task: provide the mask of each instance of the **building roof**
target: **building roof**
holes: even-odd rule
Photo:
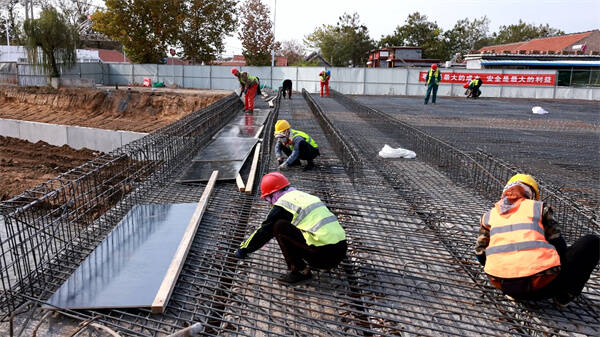
[[[481,65],[488,66],[540,66],[563,67],[600,67],[600,61],[576,60],[554,60],[556,61],[548,60],[492,60],[488,61],[481,61]]]
[[[212,63],[216,65],[231,66],[244,66],[246,65],[246,61],[243,55],[234,55],[232,59],[231,60],[221,61],[216,61]],[[285,56],[275,56],[275,66],[287,66],[287,57]]]
[[[382,50],[395,49],[416,49],[420,50],[424,49],[422,47],[404,46],[388,46],[386,47],[378,48],[370,50],[370,52],[374,52]]]
[[[104,62],[125,62],[129,63],[131,62],[129,58],[125,58],[123,54],[120,52],[116,50],[102,49],[89,49],[92,50],[96,50],[98,51],[98,55],[101,61]]]
[[[508,52],[517,54],[519,51],[524,50],[528,52],[533,51],[545,52],[550,51],[558,52],[564,50],[590,35],[594,31],[589,31],[587,32],[542,38],[508,44],[488,46],[482,48],[477,51],[480,53],[501,53],[506,51]]]

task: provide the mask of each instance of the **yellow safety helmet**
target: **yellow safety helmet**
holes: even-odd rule
[[[286,130],[290,129],[291,127],[288,121],[284,120],[278,120],[275,125],[274,135],[285,131]]]
[[[539,200],[540,198],[539,189],[538,185],[536,181],[531,175],[519,173],[510,178],[506,184],[507,185],[508,185],[515,182],[520,182],[527,185],[532,188],[535,194],[535,200]]]

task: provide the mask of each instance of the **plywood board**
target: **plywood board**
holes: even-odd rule
[[[123,219],[77,269],[48,301],[44,308],[51,309],[56,307],[74,309],[133,308],[150,308],[162,283],[197,207],[196,203],[164,204],[137,205],[132,208]]]
[[[219,137],[210,143],[193,158],[194,162],[232,161],[245,160],[257,141],[256,139],[252,138],[226,137]]]

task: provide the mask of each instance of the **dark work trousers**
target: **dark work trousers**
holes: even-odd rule
[[[591,234],[583,237],[578,240],[571,246],[567,250],[561,258],[561,269],[557,277],[548,284],[540,289],[531,291],[526,291],[529,286],[529,282],[522,282],[529,278],[522,278],[502,281],[503,292],[518,299],[527,300],[538,300],[568,295],[570,297],[574,297],[579,295],[584,287],[594,269],[598,264],[600,256],[600,237]],[[514,289],[515,293],[511,293],[508,289]]]
[[[302,140],[299,144],[299,159],[304,160],[311,161],[319,155],[320,155],[318,148],[315,148],[309,144],[309,143],[304,140]],[[288,157],[291,155],[292,151],[288,146],[282,146],[281,148],[282,152],[288,156]]]
[[[282,86],[283,98],[287,97],[286,96],[286,92],[288,94],[288,98],[291,99],[292,89],[292,81],[288,79],[286,79],[285,81],[284,79]]]
[[[432,95],[432,100],[431,98],[432,103],[436,103],[437,92],[438,90],[438,85],[434,83],[436,82],[433,79],[427,86],[427,88],[425,100],[425,104],[427,104],[429,100],[431,93]],[[433,90],[433,94],[432,92]]]
[[[306,262],[311,267],[319,269],[330,269],[336,267],[346,256],[347,245],[346,240],[333,244],[320,246],[308,245],[305,240],[300,229],[293,225],[289,221],[279,220],[274,223],[273,234],[277,240],[288,267],[289,271],[303,271],[306,267]]]

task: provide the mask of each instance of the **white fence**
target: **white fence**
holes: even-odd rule
[[[108,64],[92,63],[79,63],[73,68],[63,72],[63,77],[74,78],[92,78],[97,84],[116,85],[141,84],[145,78],[150,78],[152,82],[160,81],[168,85],[174,84],[183,88],[219,89],[232,90],[239,86],[237,79],[231,73],[231,66],[221,66],[137,64],[119,63]],[[373,68],[331,68],[331,76],[330,86],[343,93],[349,94],[374,95],[425,95],[425,84],[419,81],[419,73],[429,69],[423,68],[395,68],[391,69]],[[564,87],[553,85],[498,85],[487,83],[484,77],[483,97],[527,98],[600,100],[600,87]],[[284,79],[292,79],[294,90],[305,89],[312,93],[320,90],[318,74],[324,68],[318,67],[244,67],[238,69],[259,77],[262,84],[272,87],[278,87]],[[552,70],[482,69],[475,70],[457,69],[440,69],[442,73],[513,74],[525,75],[532,74],[558,76],[557,72]],[[34,66],[18,64],[18,84],[23,85],[46,85],[46,80]],[[464,90],[461,83],[446,83],[442,81],[437,95],[444,96],[464,96]]]

